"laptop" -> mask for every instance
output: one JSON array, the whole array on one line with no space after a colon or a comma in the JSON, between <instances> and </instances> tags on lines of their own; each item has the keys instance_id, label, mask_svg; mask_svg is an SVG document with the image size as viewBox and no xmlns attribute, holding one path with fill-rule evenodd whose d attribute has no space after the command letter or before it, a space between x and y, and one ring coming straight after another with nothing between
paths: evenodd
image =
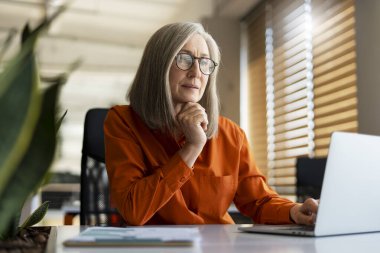
<instances>
[{"instance_id":1,"label":"laptop","mask_svg":"<svg viewBox=\"0 0 380 253\"><path fill-rule=\"evenodd\" d=\"M322 187L319 207L315 225L313 226L291 225L243 225L239 227L239 231L257 233L281 234L307 236L326 236L380 231L380 136L375 136L362 134L341 132L334 132L331 139Z\"/></svg>"}]
</instances>

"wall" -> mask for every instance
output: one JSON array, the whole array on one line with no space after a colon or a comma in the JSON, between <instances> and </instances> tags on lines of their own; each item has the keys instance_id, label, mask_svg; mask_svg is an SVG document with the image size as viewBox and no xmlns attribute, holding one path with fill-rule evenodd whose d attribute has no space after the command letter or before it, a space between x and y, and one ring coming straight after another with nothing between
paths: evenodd
<instances>
[{"instance_id":1,"label":"wall","mask_svg":"<svg viewBox=\"0 0 380 253\"><path fill-rule=\"evenodd\" d=\"M357 49L357 70L358 102L359 126L359 132L370 134L380 135L380 30L378 26L380 23L380 1L366 0L356 0L356 27Z\"/></svg>"},{"instance_id":2,"label":"wall","mask_svg":"<svg viewBox=\"0 0 380 253\"><path fill-rule=\"evenodd\" d=\"M205 19L202 22L205 28L214 38L218 44L221 52L221 60L217 84L220 100L221 110L221 114L232 120L239 125L240 121L240 76L239 78L240 70L240 24L237 19L229 18L214 17Z\"/></svg>"}]
</instances>

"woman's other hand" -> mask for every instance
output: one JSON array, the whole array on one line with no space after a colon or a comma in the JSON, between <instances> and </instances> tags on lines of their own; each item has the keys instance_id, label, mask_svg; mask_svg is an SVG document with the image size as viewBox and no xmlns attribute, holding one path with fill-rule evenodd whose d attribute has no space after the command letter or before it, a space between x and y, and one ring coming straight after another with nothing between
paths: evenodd
<instances>
[{"instance_id":1,"label":"woman's other hand","mask_svg":"<svg viewBox=\"0 0 380 253\"><path fill-rule=\"evenodd\" d=\"M298 204L292 207L290 211L290 216L293 221L298 224L311 225L315 224L317 212L318 210L319 201L311 198L307 198L303 204Z\"/></svg>"}]
</instances>

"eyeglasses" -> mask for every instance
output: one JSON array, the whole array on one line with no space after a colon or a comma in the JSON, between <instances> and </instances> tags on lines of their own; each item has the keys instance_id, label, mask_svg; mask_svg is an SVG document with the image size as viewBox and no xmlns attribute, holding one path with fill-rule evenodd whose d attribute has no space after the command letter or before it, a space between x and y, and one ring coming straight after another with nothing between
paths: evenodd
<instances>
[{"instance_id":1,"label":"eyeglasses","mask_svg":"<svg viewBox=\"0 0 380 253\"><path fill-rule=\"evenodd\" d=\"M212 74L218 64L209 58L203 57L196 57L187 53L180 53L176 55L176 64L178 68L185 71L190 69L193 65L196 59L198 60L199 67L201 71L204 75L208 75Z\"/></svg>"}]
</instances>

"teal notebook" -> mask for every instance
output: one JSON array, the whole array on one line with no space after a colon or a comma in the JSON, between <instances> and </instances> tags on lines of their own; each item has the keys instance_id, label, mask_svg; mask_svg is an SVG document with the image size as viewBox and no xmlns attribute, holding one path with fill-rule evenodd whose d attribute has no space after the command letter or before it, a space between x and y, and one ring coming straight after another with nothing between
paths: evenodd
<instances>
[{"instance_id":1,"label":"teal notebook","mask_svg":"<svg viewBox=\"0 0 380 253\"><path fill-rule=\"evenodd\" d=\"M136 247L183 246L191 246L200 241L200 234L198 228L168 227L156 227L126 227L122 228L116 227L91 227L84 230L78 235L63 242L64 246L71 247L97 247L95 246L104 247Z\"/></svg>"}]
</instances>

